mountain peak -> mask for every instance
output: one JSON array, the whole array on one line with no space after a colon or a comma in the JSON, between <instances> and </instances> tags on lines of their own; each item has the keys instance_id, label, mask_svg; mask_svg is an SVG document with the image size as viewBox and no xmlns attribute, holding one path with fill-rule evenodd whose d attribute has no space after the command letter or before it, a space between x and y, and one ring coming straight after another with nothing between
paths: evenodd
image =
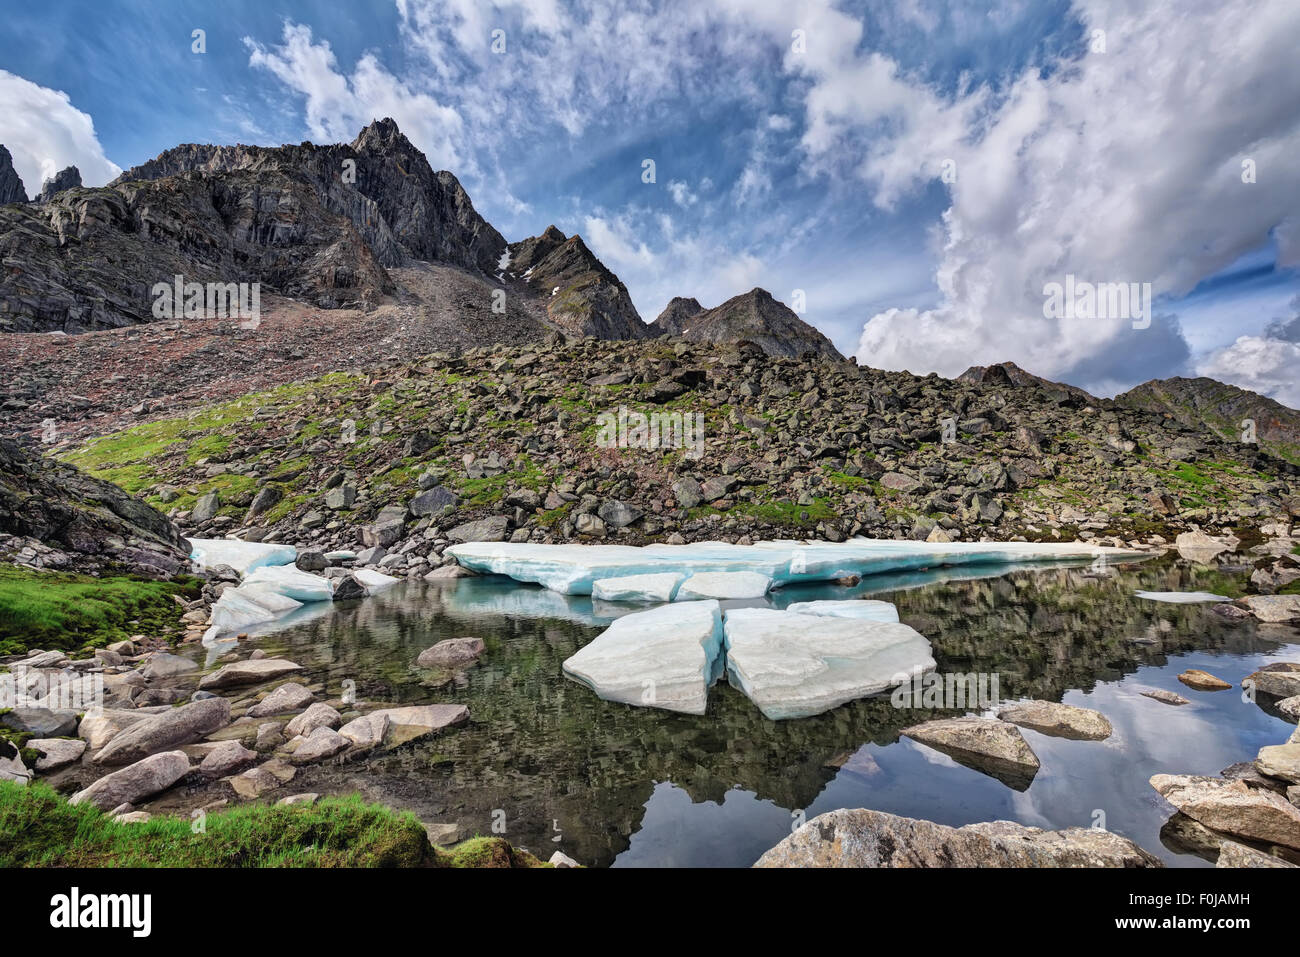
<instances>
[{"instance_id":1,"label":"mountain peak","mask_svg":"<svg viewBox=\"0 0 1300 957\"><path fill-rule=\"evenodd\" d=\"M413 150L413 146L391 117L371 121L372 122L361 130L350 146L358 152L380 152L394 149Z\"/></svg>"},{"instance_id":2,"label":"mountain peak","mask_svg":"<svg viewBox=\"0 0 1300 957\"><path fill-rule=\"evenodd\" d=\"M0 143L0 205L11 203L26 203L28 199L22 179L12 165L12 158L8 150Z\"/></svg>"},{"instance_id":3,"label":"mountain peak","mask_svg":"<svg viewBox=\"0 0 1300 957\"><path fill-rule=\"evenodd\" d=\"M62 191L73 188L82 186L81 176L78 168L74 165L61 170L52 177L44 182L36 202L46 202Z\"/></svg>"},{"instance_id":4,"label":"mountain peak","mask_svg":"<svg viewBox=\"0 0 1300 957\"><path fill-rule=\"evenodd\" d=\"M817 329L804 321L791 309L760 286L733 297L717 307L705 309L693 298L675 297L650 327L653 335L679 336L690 341L726 342L748 340L757 344L769 355L796 357L808 353L839 359L843 358L830 341Z\"/></svg>"}]
</instances>

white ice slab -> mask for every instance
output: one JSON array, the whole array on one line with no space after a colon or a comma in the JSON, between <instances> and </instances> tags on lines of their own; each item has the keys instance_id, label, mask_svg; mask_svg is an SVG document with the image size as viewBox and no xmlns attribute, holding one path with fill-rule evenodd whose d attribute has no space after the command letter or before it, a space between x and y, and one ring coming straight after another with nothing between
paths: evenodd
<instances>
[{"instance_id":1,"label":"white ice slab","mask_svg":"<svg viewBox=\"0 0 1300 957\"><path fill-rule=\"evenodd\" d=\"M367 594L372 595L398 583L401 579L372 570L363 568L353 570L351 575L366 587Z\"/></svg>"},{"instance_id":2,"label":"white ice slab","mask_svg":"<svg viewBox=\"0 0 1300 957\"><path fill-rule=\"evenodd\" d=\"M887 623L900 621L897 610L893 603L877 600L818 600L820 601L799 602L788 605L784 610L794 613L835 617L854 618Z\"/></svg>"},{"instance_id":3,"label":"white ice slab","mask_svg":"<svg viewBox=\"0 0 1300 957\"><path fill-rule=\"evenodd\" d=\"M678 601L713 599L728 600L755 599L764 597L772 586L772 578L749 570L737 572L705 572L692 575L681 584L676 597Z\"/></svg>"},{"instance_id":4,"label":"white ice slab","mask_svg":"<svg viewBox=\"0 0 1300 957\"><path fill-rule=\"evenodd\" d=\"M292 565L297 556L297 549L289 545L248 542L232 539L188 539L191 546L191 559L208 568L226 564L244 576L253 569L270 566Z\"/></svg>"},{"instance_id":5,"label":"white ice slab","mask_svg":"<svg viewBox=\"0 0 1300 957\"><path fill-rule=\"evenodd\" d=\"M618 602L665 603L672 601L679 585L686 579L684 573L668 572L659 574L633 575L598 580L593 583L591 595L595 599Z\"/></svg>"},{"instance_id":6,"label":"white ice slab","mask_svg":"<svg viewBox=\"0 0 1300 957\"><path fill-rule=\"evenodd\" d=\"M1188 592L1160 592L1138 591L1136 597L1156 601L1170 603L1180 603L1218 602L1233 601L1230 597L1202 591Z\"/></svg>"},{"instance_id":7,"label":"white ice slab","mask_svg":"<svg viewBox=\"0 0 1300 957\"><path fill-rule=\"evenodd\" d=\"M535 582L565 594L591 594L595 580L672 572L687 574L749 571L772 578L774 585L832 580L844 577L961 564L994 564L1096 559L1119 560L1149 557L1149 552L1104 547L1082 542L1068 543L932 543L912 541L855 539L842 543L783 541L759 542L747 547L718 542L648 546L511 543L465 543L452 546L445 551L461 565L481 573L506 575L520 581Z\"/></svg>"},{"instance_id":8,"label":"white ice slab","mask_svg":"<svg viewBox=\"0 0 1300 957\"><path fill-rule=\"evenodd\" d=\"M704 714L708 690L721 674L723 666L721 610L717 600L669 604L620 618L562 665L565 673L591 688L601 699L692 714Z\"/></svg>"},{"instance_id":9,"label":"white ice slab","mask_svg":"<svg viewBox=\"0 0 1300 957\"><path fill-rule=\"evenodd\" d=\"M935 667L928 639L902 623L798 614L787 611L745 608L729 610L724 621L728 682L748 696L768 719L778 720L816 715L845 703L893 687Z\"/></svg>"},{"instance_id":10,"label":"white ice slab","mask_svg":"<svg viewBox=\"0 0 1300 957\"><path fill-rule=\"evenodd\" d=\"M264 590L287 596L301 602L327 601L333 598L333 583L325 577L302 571L295 567L287 566L264 567L253 569L244 578L244 584L255 584Z\"/></svg>"},{"instance_id":11,"label":"white ice slab","mask_svg":"<svg viewBox=\"0 0 1300 957\"><path fill-rule=\"evenodd\" d=\"M209 626L202 639L205 645L223 636L237 634L255 626L272 622L300 607L302 603L294 599L256 585L242 584L237 587L227 587L212 607L209 619Z\"/></svg>"}]
</instances>

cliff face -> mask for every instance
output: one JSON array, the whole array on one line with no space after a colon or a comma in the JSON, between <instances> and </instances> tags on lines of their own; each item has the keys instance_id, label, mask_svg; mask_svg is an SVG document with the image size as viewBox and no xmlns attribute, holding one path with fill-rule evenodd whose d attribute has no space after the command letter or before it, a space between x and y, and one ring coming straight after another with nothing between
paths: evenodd
<instances>
[{"instance_id":1,"label":"cliff face","mask_svg":"<svg viewBox=\"0 0 1300 957\"><path fill-rule=\"evenodd\" d=\"M72 466L27 451L9 440L0 439L0 559L36 566L88 572L120 571L166 578L188 568L189 546L175 526L156 509L128 495L114 484L84 474Z\"/></svg>"},{"instance_id":2,"label":"cliff face","mask_svg":"<svg viewBox=\"0 0 1300 957\"><path fill-rule=\"evenodd\" d=\"M600 262L577 234L568 238L552 224L540 235L510 245L507 273L524 281L544 300L550 321L565 334L577 337L590 336L605 339L641 339L650 335L649 327L643 322L622 282Z\"/></svg>"},{"instance_id":3,"label":"cliff face","mask_svg":"<svg viewBox=\"0 0 1300 957\"><path fill-rule=\"evenodd\" d=\"M12 164L12 156L4 146L0 144L0 205L15 203L27 203L28 199L22 179L17 173Z\"/></svg>"}]
</instances>

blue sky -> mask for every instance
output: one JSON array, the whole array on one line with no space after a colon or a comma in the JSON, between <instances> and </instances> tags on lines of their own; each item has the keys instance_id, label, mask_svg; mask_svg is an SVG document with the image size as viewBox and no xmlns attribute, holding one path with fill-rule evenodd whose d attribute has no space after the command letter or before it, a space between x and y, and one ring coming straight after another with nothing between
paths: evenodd
<instances>
[{"instance_id":1,"label":"blue sky","mask_svg":"<svg viewBox=\"0 0 1300 957\"><path fill-rule=\"evenodd\" d=\"M1300 346L1275 331L1299 309L1300 85L1291 60L1300 43L1300 6L1289 0L1009 0L999 3L714 0L704 4L589 0L389 0L355 3L70 1L8 4L0 46L0 94L17 107L0 120L0 135L33 194L43 173L76 161L91 186L180 142L349 141L370 118L391 114L435 166L458 174L480 211L512 241L554 224L581 235L626 284L647 321L674 295L695 296L708 307L759 284L784 301L804 290L809 320L866 364L953 375L972 363L1011 359L1034 371L1109 393L1150 377L1207 372L1300 405ZM1096 282L1150 281L1156 298L1152 327L1140 332L1112 319L1062 325L1041 316L1042 284L1067 273ZM1259 166L1255 183L1240 182L1243 157ZM193 29L206 30L206 53L191 52ZM656 183L642 183L643 160L656 163ZM493 30L504 30L505 50L493 52Z\"/></svg>"}]
</instances>

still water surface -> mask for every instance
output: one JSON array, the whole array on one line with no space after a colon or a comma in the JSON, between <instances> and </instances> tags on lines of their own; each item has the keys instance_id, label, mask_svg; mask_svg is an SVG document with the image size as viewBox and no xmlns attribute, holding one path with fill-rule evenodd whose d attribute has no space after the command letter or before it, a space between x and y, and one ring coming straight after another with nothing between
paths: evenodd
<instances>
[{"instance_id":1,"label":"still water surface","mask_svg":"<svg viewBox=\"0 0 1300 957\"><path fill-rule=\"evenodd\" d=\"M1157 772L1213 774L1287 738L1292 726L1234 690L1208 693L1185 688L1175 676L1187 668L1205 669L1235 684L1266 662L1300 659L1300 628L1224 621L1203 605L1160 604L1131 597L1136 589L1233 591L1245 578L1165 559L1120 567L1100 579L1087 567L989 568L873 577L854 587L802 586L773 592L771 603L865 596L896 602L902 620L930 638L940 673L997 673L1002 699L1042 698L1100 710L1116 729L1106 742L1074 741L1023 731L1043 765L1031 782L1005 782L899 736L902 727L959 712L894 708L887 697L858 701L813 718L773 723L723 681L712 690L706 715L689 716L604 702L561 674L561 663L627 609L490 576L439 585L408 581L369 601L306 608L302 618L245 643L295 659L334 696L351 679L361 701L391 703L457 702L469 705L470 724L362 763L325 766L299 772L294 791L351 792L414 812L425 822L456 823L463 837L493 833L493 822L504 822L506 837L545 858L557 847L587 866L746 866L790 832L793 823L836 808L866 807L953 825L1003 818L1046 828L1092 825L1102 813L1106 828L1129 837L1174 867L1210 864L1160 831L1171 811L1146 782ZM439 640L467 635L483 637L488 649L480 664L452 681L437 681L410 666L420 651ZM1139 694L1152 686L1182 693L1192 704L1175 708Z\"/></svg>"}]
</instances>

